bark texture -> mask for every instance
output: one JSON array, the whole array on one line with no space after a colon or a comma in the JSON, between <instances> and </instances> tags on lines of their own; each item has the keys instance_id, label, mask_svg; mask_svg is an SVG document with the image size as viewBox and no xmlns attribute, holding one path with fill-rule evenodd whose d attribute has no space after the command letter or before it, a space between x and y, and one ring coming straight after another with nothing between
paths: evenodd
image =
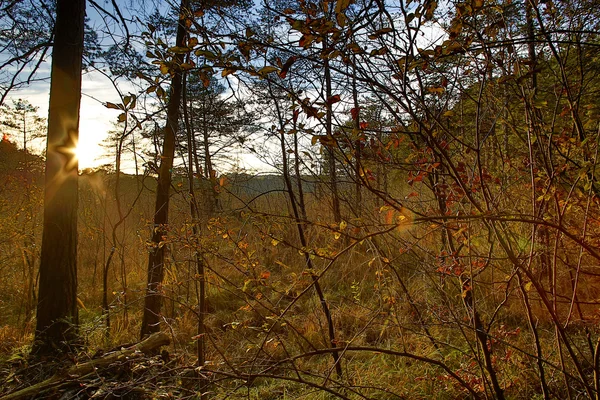
<instances>
[{"instance_id":1,"label":"bark texture","mask_svg":"<svg viewBox=\"0 0 600 400\"><path fill-rule=\"evenodd\" d=\"M54 45L52 61L50 98L48 123L44 215L35 340L32 353L38 355L50 355L62 351L70 351L77 338L78 311L77 306L77 223L78 201L78 163L74 151L78 138L79 115L81 91L81 78L84 31L85 0L58 0Z\"/></svg>"},{"instance_id":2,"label":"bark texture","mask_svg":"<svg viewBox=\"0 0 600 400\"><path fill-rule=\"evenodd\" d=\"M173 163L175 151L175 134L178 126L179 110L182 97L183 82L182 73L178 66L183 62L183 54L175 54L174 59L176 65L171 83L170 96L167 108L167 121L164 131L163 146L158 176L158 183L156 195L154 222L154 228L152 238L152 246L149 253L147 285L141 331L141 337L160 331L161 295L161 286L164 276L164 263L166 246L163 245L168 232L168 217L170 190ZM188 6L189 0L182 0L180 6L180 19L178 25L176 39L176 46L185 48L185 38L186 30L183 17Z\"/></svg>"}]
</instances>

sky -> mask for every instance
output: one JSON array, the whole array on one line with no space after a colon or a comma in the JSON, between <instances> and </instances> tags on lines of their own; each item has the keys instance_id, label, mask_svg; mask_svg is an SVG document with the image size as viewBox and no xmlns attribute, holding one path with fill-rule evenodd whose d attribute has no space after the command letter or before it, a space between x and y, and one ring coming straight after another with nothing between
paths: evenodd
<instances>
[{"instance_id":1,"label":"sky","mask_svg":"<svg viewBox=\"0 0 600 400\"><path fill-rule=\"evenodd\" d=\"M116 120L119 113L115 110L107 109L100 101L117 101L118 96L107 80L99 74L84 74L82 81L82 94L80 110L80 136L78 152L81 156L79 162L80 169L93 168L109 161L103 157L106 150L101 146L107 137L107 133L111 128L111 122ZM13 92L8 99L21 99L26 100L34 106L39 108L38 113L41 117L48 118L49 94L50 81L37 82L24 89ZM43 149L37 149L38 153Z\"/></svg>"},{"instance_id":2,"label":"sky","mask_svg":"<svg viewBox=\"0 0 600 400\"><path fill-rule=\"evenodd\" d=\"M109 79L97 71L89 70L82 75L82 92L80 112L80 122L78 151L80 171L87 168L95 168L108 163L114 163L113 157L107 156L107 149L103 147L107 139L109 130L114 129L114 125L121 111L105 107L106 102L121 103L120 96ZM48 115L49 98L51 57L47 55L46 62L42 63L36 76L37 80L26 87L10 93L5 103L10 105L12 100L22 99L26 100L38 109L38 115L47 119ZM100 33L100 40L102 45L110 45L114 43L110 37L103 39L101 31L108 25L88 3L86 11L91 26ZM263 171L269 170L268 166L264 165L253 155L240 152L232 156L237 158L240 167ZM122 94L137 92L131 85L125 82L118 82ZM134 172L133 161L125 159L123 163L123 170L130 173ZM111 29L118 34L120 28L113 25ZM20 140L16 137L12 139L19 145ZM38 147L37 152L42 153L43 149ZM127 8L123 7L122 11L126 14ZM124 0L116 1L123 4ZM107 10L113 10L107 6Z\"/></svg>"},{"instance_id":3,"label":"sky","mask_svg":"<svg viewBox=\"0 0 600 400\"><path fill-rule=\"evenodd\" d=\"M92 70L84 73L82 81L82 92L80 118L79 165L80 169L95 168L111 162L112 158L107 156L107 150L103 146L121 111L105 107L106 102L121 103L119 95L108 78L96 71ZM43 81L37 81L26 88L12 93L6 103L10 104L10 98L16 99L21 98L28 101L33 105L39 108L39 115L46 118L48 114L49 92L49 76L51 57L47 57L47 62L42 65L38 74L38 78L47 78ZM251 169L261 172L272 171L273 168L261 162L255 155L239 150L231 150L233 158L238 158L239 167ZM103 20L88 3L87 12L90 24L98 33L108 26L112 32L118 33L120 28L109 21ZM418 38L420 46L427 47L441 40L444 36L440 29L431 28L420 31L423 35ZM136 89L126 82L119 83L121 92L125 94L129 92L135 93ZM134 171L132 159L123 161L123 169L130 173ZM110 45L114 43L110 37L100 38L102 45ZM127 0L117 0L121 3ZM128 8L121 9L125 12ZM150 10L144 10L147 14Z\"/></svg>"}]
</instances>

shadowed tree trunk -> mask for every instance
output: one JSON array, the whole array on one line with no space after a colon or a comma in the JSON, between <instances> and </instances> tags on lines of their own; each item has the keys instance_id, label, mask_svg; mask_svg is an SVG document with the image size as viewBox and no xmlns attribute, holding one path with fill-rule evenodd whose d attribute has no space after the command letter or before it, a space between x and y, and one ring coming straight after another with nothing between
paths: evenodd
<instances>
[{"instance_id":1,"label":"shadowed tree trunk","mask_svg":"<svg viewBox=\"0 0 600 400\"><path fill-rule=\"evenodd\" d=\"M58 0L54 45L52 61L46 164L44 216L37 315L37 323L32 354L39 355L55 354L57 350L69 351L77 339L78 312L77 307L77 222L78 200L78 163L74 151L78 138L79 113L81 92L81 79L84 26L85 0Z\"/></svg>"},{"instance_id":2,"label":"shadowed tree trunk","mask_svg":"<svg viewBox=\"0 0 600 400\"><path fill-rule=\"evenodd\" d=\"M167 121L164 131L163 145L160 168L159 166L152 240L152 247L149 252L148 277L141 332L142 337L160 330L161 292L160 286L163 280L164 270L165 246L161 244L167 235L168 211L172 170L175 151L175 135L178 125L179 111L182 95L182 73L178 66L183 62L184 54L175 54L174 59L176 69L171 82L169 102L167 108ZM186 31L183 17L188 6L188 0L181 0L176 40L176 46L185 48L185 35Z\"/></svg>"}]
</instances>

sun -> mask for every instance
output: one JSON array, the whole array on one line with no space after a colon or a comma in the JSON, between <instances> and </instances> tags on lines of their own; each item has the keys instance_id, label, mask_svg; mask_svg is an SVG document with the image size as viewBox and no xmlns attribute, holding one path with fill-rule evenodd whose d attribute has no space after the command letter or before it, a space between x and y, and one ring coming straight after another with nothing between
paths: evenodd
<instances>
[{"instance_id":1,"label":"sun","mask_svg":"<svg viewBox=\"0 0 600 400\"><path fill-rule=\"evenodd\" d=\"M85 140L80 140L77 144L74 151L79 164L79 169L91 168L96 167L97 162L101 155L101 149L99 145L93 141Z\"/></svg>"}]
</instances>

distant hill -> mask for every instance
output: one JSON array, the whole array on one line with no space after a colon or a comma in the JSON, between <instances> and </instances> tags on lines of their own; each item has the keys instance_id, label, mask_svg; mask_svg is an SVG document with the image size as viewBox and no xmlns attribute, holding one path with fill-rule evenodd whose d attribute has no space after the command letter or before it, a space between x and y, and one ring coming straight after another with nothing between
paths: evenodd
<instances>
[{"instance_id":1,"label":"distant hill","mask_svg":"<svg viewBox=\"0 0 600 400\"><path fill-rule=\"evenodd\" d=\"M8 139L5 135L0 142L0 176L4 177L9 176L28 176L37 180L43 177L44 165L44 161L42 157L19 149L16 144L8 140Z\"/></svg>"}]
</instances>

